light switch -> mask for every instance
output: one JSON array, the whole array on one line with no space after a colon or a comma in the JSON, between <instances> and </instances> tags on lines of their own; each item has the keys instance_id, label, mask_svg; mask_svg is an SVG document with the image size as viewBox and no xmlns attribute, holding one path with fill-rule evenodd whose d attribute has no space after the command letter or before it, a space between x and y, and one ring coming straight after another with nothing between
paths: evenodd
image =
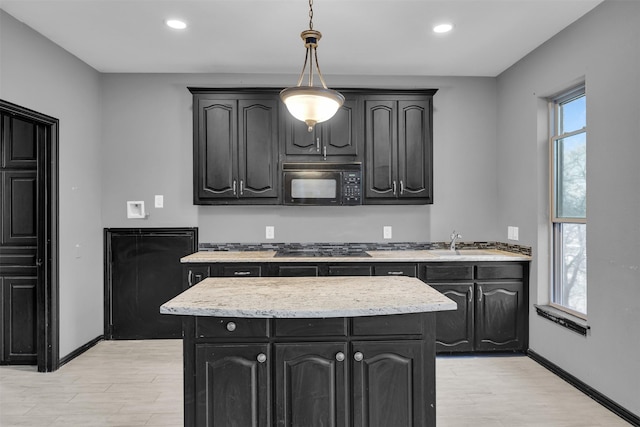
<instances>
[{"instance_id":1,"label":"light switch","mask_svg":"<svg viewBox=\"0 0 640 427\"><path fill-rule=\"evenodd\" d=\"M265 238L268 239L274 239L275 237L275 227L273 226L266 226L265 231Z\"/></svg>"},{"instance_id":2,"label":"light switch","mask_svg":"<svg viewBox=\"0 0 640 427\"><path fill-rule=\"evenodd\" d=\"M519 228L515 226L508 226L508 239L511 240L515 240L515 241L519 240Z\"/></svg>"},{"instance_id":3,"label":"light switch","mask_svg":"<svg viewBox=\"0 0 640 427\"><path fill-rule=\"evenodd\" d=\"M163 208L164 201L163 200L163 195L155 195L155 208Z\"/></svg>"},{"instance_id":4,"label":"light switch","mask_svg":"<svg viewBox=\"0 0 640 427\"><path fill-rule=\"evenodd\" d=\"M383 239L392 239L392 226L383 226Z\"/></svg>"}]
</instances>

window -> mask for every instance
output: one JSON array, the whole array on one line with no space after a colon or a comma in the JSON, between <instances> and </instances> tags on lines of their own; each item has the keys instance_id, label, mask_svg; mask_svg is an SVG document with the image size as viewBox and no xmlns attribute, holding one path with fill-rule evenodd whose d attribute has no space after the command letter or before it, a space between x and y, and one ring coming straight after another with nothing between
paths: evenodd
<instances>
[{"instance_id":1,"label":"window","mask_svg":"<svg viewBox=\"0 0 640 427\"><path fill-rule=\"evenodd\" d=\"M587 235L586 196L586 141L587 137L586 116L586 97L584 85L552 101L551 134L551 214L553 271L552 276L551 304L580 317L586 318L587 310L587 260L586 243Z\"/></svg>"}]
</instances>

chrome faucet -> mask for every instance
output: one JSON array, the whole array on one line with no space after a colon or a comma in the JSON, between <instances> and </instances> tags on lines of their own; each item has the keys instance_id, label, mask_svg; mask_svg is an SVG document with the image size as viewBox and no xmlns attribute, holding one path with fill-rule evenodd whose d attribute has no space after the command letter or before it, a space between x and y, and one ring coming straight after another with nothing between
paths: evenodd
<instances>
[{"instance_id":1,"label":"chrome faucet","mask_svg":"<svg viewBox=\"0 0 640 427\"><path fill-rule=\"evenodd\" d=\"M450 246L450 250L455 251L456 249L456 240L461 238L463 237L454 230L451 235L450 237L451 239Z\"/></svg>"}]
</instances>

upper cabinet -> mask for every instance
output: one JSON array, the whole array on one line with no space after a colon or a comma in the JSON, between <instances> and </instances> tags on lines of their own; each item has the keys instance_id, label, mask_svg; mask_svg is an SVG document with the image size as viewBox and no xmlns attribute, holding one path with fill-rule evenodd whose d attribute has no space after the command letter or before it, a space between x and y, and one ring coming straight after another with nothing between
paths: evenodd
<instances>
[{"instance_id":1,"label":"upper cabinet","mask_svg":"<svg viewBox=\"0 0 640 427\"><path fill-rule=\"evenodd\" d=\"M436 90L414 95L394 94L364 96L365 123L366 179L365 204L429 204L433 202L432 119L432 97Z\"/></svg>"},{"instance_id":2,"label":"upper cabinet","mask_svg":"<svg viewBox=\"0 0 640 427\"><path fill-rule=\"evenodd\" d=\"M300 161L306 158L313 161L331 161L342 160L353 161L362 156L361 139L362 116L358 100L355 95L344 93L346 99L343 105L338 111L334 117L327 121L316 125L311 133L306 124L296 119L288 113L283 103L282 108L285 124L284 145L284 153L288 161Z\"/></svg>"},{"instance_id":3,"label":"upper cabinet","mask_svg":"<svg viewBox=\"0 0 640 427\"><path fill-rule=\"evenodd\" d=\"M219 92L200 92L193 90L194 96L194 204L279 204L278 177L278 112L279 108L278 101L272 94L238 94Z\"/></svg>"},{"instance_id":4,"label":"upper cabinet","mask_svg":"<svg viewBox=\"0 0 640 427\"><path fill-rule=\"evenodd\" d=\"M193 95L194 139L194 204L278 204L282 202L280 183L281 161L308 162L363 162L365 194L363 204L429 204L433 202L432 119L432 99L437 90L398 90L354 89L341 90L347 100L331 120L316 125L312 132L308 132L306 124L293 118L279 98L279 89L221 89L189 88Z\"/></svg>"}]
</instances>

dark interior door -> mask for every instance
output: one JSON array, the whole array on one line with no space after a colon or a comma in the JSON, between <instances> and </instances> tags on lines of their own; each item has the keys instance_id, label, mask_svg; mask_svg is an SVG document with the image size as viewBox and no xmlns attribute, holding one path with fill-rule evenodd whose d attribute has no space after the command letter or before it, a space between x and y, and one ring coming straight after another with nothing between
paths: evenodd
<instances>
[{"instance_id":1,"label":"dark interior door","mask_svg":"<svg viewBox=\"0 0 640 427\"><path fill-rule=\"evenodd\" d=\"M105 235L107 263L105 307L105 334L108 339L120 339L181 338L182 325L180 316L162 315L159 311L160 306L183 291L181 258L197 250L197 229L163 229L149 228L147 229L106 229Z\"/></svg>"},{"instance_id":2,"label":"dark interior door","mask_svg":"<svg viewBox=\"0 0 640 427\"><path fill-rule=\"evenodd\" d=\"M8 114L1 114L1 137L0 186L1 190L0 205L1 228L0 233L0 363L5 364L37 364L37 293L39 280L38 273L38 236L40 227L42 203L39 199L38 183L38 153L45 131L44 126L30 120Z\"/></svg>"}]
</instances>

